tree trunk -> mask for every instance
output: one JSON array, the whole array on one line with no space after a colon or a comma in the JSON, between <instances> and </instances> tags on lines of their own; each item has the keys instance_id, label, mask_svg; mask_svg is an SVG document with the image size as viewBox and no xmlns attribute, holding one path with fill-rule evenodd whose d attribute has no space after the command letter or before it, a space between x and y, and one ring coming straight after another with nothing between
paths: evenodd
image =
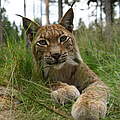
<instances>
[{"instance_id":1,"label":"tree trunk","mask_svg":"<svg viewBox=\"0 0 120 120\"><path fill-rule=\"evenodd\" d=\"M102 27L103 18L102 20L102 15L103 9L102 8L103 4L103 0L101 0L100 3L100 18L101 25Z\"/></svg>"},{"instance_id":2,"label":"tree trunk","mask_svg":"<svg viewBox=\"0 0 120 120\"><path fill-rule=\"evenodd\" d=\"M100 3L100 31L101 35L100 40L103 40L103 12L102 14L103 10L103 7L102 9L103 4L103 0L101 0Z\"/></svg>"},{"instance_id":3,"label":"tree trunk","mask_svg":"<svg viewBox=\"0 0 120 120\"><path fill-rule=\"evenodd\" d=\"M113 11L112 4L112 0L105 0L105 8L106 20L106 24L107 24L111 25L113 20L112 21L113 17Z\"/></svg>"},{"instance_id":4,"label":"tree trunk","mask_svg":"<svg viewBox=\"0 0 120 120\"><path fill-rule=\"evenodd\" d=\"M66 4L70 4L68 2L68 0L64 0L65 5Z\"/></svg>"},{"instance_id":5,"label":"tree trunk","mask_svg":"<svg viewBox=\"0 0 120 120\"><path fill-rule=\"evenodd\" d=\"M1 0L0 1L0 46L3 42L3 31L2 18L1 5Z\"/></svg>"},{"instance_id":6,"label":"tree trunk","mask_svg":"<svg viewBox=\"0 0 120 120\"><path fill-rule=\"evenodd\" d=\"M35 20L35 1L33 1L33 16Z\"/></svg>"},{"instance_id":7,"label":"tree trunk","mask_svg":"<svg viewBox=\"0 0 120 120\"><path fill-rule=\"evenodd\" d=\"M119 1L118 5L119 3L119 20L120 18L120 0Z\"/></svg>"},{"instance_id":8,"label":"tree trunk","mask_svg":"<svg viewBox=\"0 0 120 120\"><path fill-rule=\"evenodd\" d=\"M50 24L49 17L49 0L45 0L46 10L46 21L47 23L45 24Z\"/></svg>"},{"instance_id":9,"label":"tree trunk","mask_svg":"<svg viewBox=\"0 0 120 120\"><path fill-rule=\"evenodd\" d=\"M26 41L26 48L29 48L30 46L30 41L24 32L24 38ZM24 0L24 17L26 17L26 0Z\"/></svg>"},{"instance_id":10,"label":"tree trunk","mask_svg":"<svg viewBox=\"0 0 120 120\"><path fill-rule=\"evenodd\" d=\"M60 20L63 15L63 7L62 0L58 0L58 22Z\"/></svg>"},{"instance_id":11,"label":"tree trunk","mask_svg":"<svg viewBox=\"0 0 120 120\"><path fill-rule=\"evenodd\" d=\"M42 0L40 0L40 8L41 16L40 14L41 18L40 16L41 22L41 26L42 24L42 10L43 12L42 8L43 10L42 5Z\"/></svg>"},{"instance_id":12,"label":"tree trunk","mask_svg":"<svg viewBox=\"0 0 120 120\"><path fill-rule=\"evenodd\" d=\"M2 21L0 19L0 45L3 44L3 30Z\"/></svg>"},{"instance_id":13,"label":"tree trunk","mask_svg":"<svg viewBox=\"0 0 120 120\"><path fill-rule=\"evenodd\" d=\"M110 47L109 46L111 45L112 35L112 29L113 15L113 11L112 4L112 0L105 0L105 7L106 21L106 27L105 32L106 46Z\"/></svg>"},{"instance_id":14,"label":"tree trunk","mask_svg":"<svg viewBox=\"0 0 120 120\"><path fill-rule=\"evenodd\" d=\"M26 0L24 0L24 15L26 18Z\"/></svg>"}]
</instances>

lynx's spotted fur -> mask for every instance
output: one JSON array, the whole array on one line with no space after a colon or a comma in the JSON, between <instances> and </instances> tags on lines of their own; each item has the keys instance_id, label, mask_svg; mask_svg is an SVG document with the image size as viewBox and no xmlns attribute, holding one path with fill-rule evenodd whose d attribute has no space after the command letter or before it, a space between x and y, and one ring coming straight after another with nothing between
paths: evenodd
<instances>
[{"instance_id":1,"label":"lynx's spotted fur","mask_svg":"<svg viewBox=\"0 0 120 120\"><path fill-rule=\"evenodd\" d=\"M41 69L41 65L43 69L43 76L46 81L49 77L50 85L49 87L54 91L51 94L51 96L57 103L64 104L68 102L70 100L75 100L77 97L77 101L73 104L71 113L74 119L77 120L99 120L100 118L104 118L107 110L107 104L108 88L98 77L83 61L80 56L80 55L76 41L73 34L72 35L73 25L73 19L74 15L73 10L71 7L66 13L61 20L59 24L55 24L43 26L41 26L28 19L22 16L23 20L23 24L29 39L31 40L31 44L34 57L36 61L38 69Z\"/></svg>"}]
</instances>

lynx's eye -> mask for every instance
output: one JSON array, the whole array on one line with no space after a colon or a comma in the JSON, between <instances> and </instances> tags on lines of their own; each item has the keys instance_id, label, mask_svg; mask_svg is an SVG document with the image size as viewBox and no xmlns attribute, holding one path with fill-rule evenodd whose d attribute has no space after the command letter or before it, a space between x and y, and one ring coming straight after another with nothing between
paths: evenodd
<instances>
[{"instance_id":1,"label":"lynx's eye","mask_svg":"<svg viewBox=\"0 0 120 120\"><path fill-rule=\"evenodd\" d=\"M61 43L67 40L67 36L62 36L61 38L60 36L60 41Z\"/></svg>"},{"instance_id":2,"label":"lynx's eye","mask_svg":"<svg viewBox=\"0 0 120 120\"><path fill-rule=\"evenodd\" d=\"M41 40L37 42L37 45L41 46L42 45L43 46L48 45L47 41L45 40Z\"/></svg>"}]
</instances>

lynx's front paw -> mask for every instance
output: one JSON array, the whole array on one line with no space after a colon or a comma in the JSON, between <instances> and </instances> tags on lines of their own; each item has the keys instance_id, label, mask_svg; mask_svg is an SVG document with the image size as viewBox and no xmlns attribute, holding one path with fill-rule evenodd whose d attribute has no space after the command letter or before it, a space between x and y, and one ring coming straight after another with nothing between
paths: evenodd
<instances>
[{"instance_id":1,"label":"lynx's front paw","mask_svg":"<svg viewBox=\"0 0 120 120\"><path fill-rule=\"evenodd\" d=\"M104 118L106 114L107 109L107 105L104 101L98 100L82 99L80 96L74 104L73 104L71 113L74 119L77 120L99 120L100 118Z\"/></svg>"},{"instance_id":2,"label":"lynx's front paw","mask_svg":"<svg viewBox=\"0 0 120 120\"><path fill-rule=\"evenodd\" d=\"M75 100L76 98L80 96L80 94L78 90L75 86L62 83L63 84L65 84L61 86L63 87L60 87L60 88L56 90L51 93L51 96L55 102L59 103L63 105L69 101L71 100Z\"/></svg>"}]
</instances>

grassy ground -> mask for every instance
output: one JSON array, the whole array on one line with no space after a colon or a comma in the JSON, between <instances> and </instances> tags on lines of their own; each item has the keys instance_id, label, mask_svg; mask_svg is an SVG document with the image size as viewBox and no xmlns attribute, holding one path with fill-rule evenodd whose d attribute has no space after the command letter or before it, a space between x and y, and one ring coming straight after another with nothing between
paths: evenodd
<instances>
[{"instance_id":1,"label":"grassy ground","mask_svg":"<svg viewBox=\"0 0 120 120\"><path fill-rule=\"evenodd\" d=\"M12 42L8 42L6 47L1 47L0 50L0 83L1 85L5 85L8 87L15 88L19 91L17 95L17 98L23 102L19 106L17 110L21 112L16 113L16 120L67 120L72 119L70 116L70 112L72 104L72 102L64 106L61 106L56 104L51 100L50 95L50 90L45 87L45 83L41 80L37 81L38 78L33 77L32 73L33 74L35 74L33 68L33 62L32 57L31 50L26 50L25 43L24 39L19 42L12 40ZM120 40L119 33L120 33L119 29L115 29L113 32L112 38L112 42L106 41L103 34L103 39L101 36L100 30L82 29L76 32L76 36L79 46L82 58L89 66L93 71L97 73L104 82L110 87L111 91L111 93L108 104L108 108L107 117L103 120L120 120Z\"/></svg>"}]
</instances>

